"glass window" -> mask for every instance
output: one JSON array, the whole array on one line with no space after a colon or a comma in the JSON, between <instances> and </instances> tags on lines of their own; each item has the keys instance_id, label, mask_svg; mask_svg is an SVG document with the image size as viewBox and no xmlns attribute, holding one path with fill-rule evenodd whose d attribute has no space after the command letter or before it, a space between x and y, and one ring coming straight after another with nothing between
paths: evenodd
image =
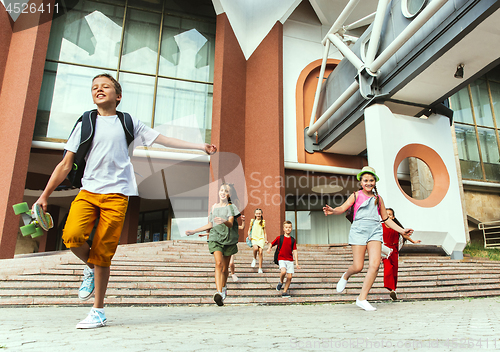
<instances>
[{"instance_id":1,"label":"glass window","mask_svg":"<svg viewBox=\"0 0 500 352\"><path fill-rule=\"evenodd\" d=\"M498 120L500 113L500 82L498 82L500 75L500 66L498 66L451 97L450 104L454 112L455 130L462 175L463 179L471 179L496 182L500 182L500 158Z\"/></svg>"},{"instance_id":2,"label":"glass window","mask_svg":"<svg viewBox=\"0 0 500 352\"><path fill-rule=\"evenodd\" d=\"M213 86L204 84L160 78L158 84L154 127L158 129L161 125L165 127L158 130L165 135L199 143L205 141L205 132L211 129L211 117L213 94Z\"/></svg>"},{"instance_id":3,"label":"glass window","mask_svg":"<svg viewBox=\"0 0 500 352\"><path fill-rule=\"evenodd\" d=\"M490 88L494 114L496 118L497 125L496 128L500 127L498 123L500 121L498 121L500 117L500 83L489 81Z\"/></svg>"},{"instance_id":4,"label":"glass window","mask_svg":"<svg viewBox=\"0 0 500 352\"><path fill-rule=\"evenodd\" d=\"M470 85L472 97L474 108L474 112L476 120L477 125L485 126L490 127L494 127L492 113L486 81L482 79L478 79Z\"/></svg>"},{"instance_id":5,"label":"glass window","mask_svg":"<svg viewBox=\"0 0 500 352\"><path fill-rule=\"evenodd\" d=\"M124 35L124 40L121 65L121 69L135 72L155 74L158 52L158 47L160 31L161 14L151 13L132 9L128 11Z\"/></svg>"},{"instance_id":6,"label":"glass window","mask_svg":"<svg viewBox=\"0 0 500 352\"><path fill-rule=\"evenodd\" d=\"M461 90L457 93L450 97L450 103L451 107L454 112L453 119L454 117L455 122L461 122L465 123L474 124L470 102L469 94L467 86Z\"/></svg>"},{"instance_id":7,"label":"glass window","mask_svg":"<svg viewBox=\"0 0 500 352\"><path fill-rule=\"evenodd\" d=\"M497 141L497 137L494 129L478 128L478 133L480 142L482 158L484 164L485 176L486 180L500 181L500 162L499 149Z\"/></svg>"},{"instance_id":8,"label":"glass window","mask_svg":"<svg viewBox=\"0 0 500 352\"><path fill-rule=\"evenodd\" d=\"M124 8L90 1L84 1L82 10L75 8L70 11L64 16L57 17L52 23L51 32L46 59L100 67L104 68L115 69L118 67L119 48L120 48Z\"/></svg>"},{"instance_id":9,"label":"glass window","mask_svg":"<svg viewBox=\"0 0 500 352\"><path fill-rule=\"evenodd\" d=\"M129 113L133 116L138 118L148 126L151 126L151 121L153 108L154 94L155 77L135 74L121 73L119 79L123 92L122 99L118 108Z\"/></svg>"},{"instance_id":10,"label":"glass window","mask_svg":"<svg viewBox=\"0 0 500 352\"><path fill-rule=\"evenodd\" d=\"M482 179L482 173L477 140L474 127L465 125L460 125L456 124L455 129L459 158L463 177L471 179Z\"/></svg>"},{"instance_id":11,"label":"glass window","mask_svg":"<svg viewBox=\"0 0 500 352\"><path fill-rule=\"evenodd\" d=\"M198 142L210 141L213 92L213 82L216 17L212 2L208 0L198 1L196 9L181 2L170 0L130 0L126 2L115 0L82 0L65 15L54 19L51 30L34 135L36 139L66 140L77 118L85 111L95 108L90 94L91 80L95 75L105 72L118 78L123 87L123 98L118 109L128 112L153 128L163 125L175 127L175 137Z\"/></svg>"}]
</instances>

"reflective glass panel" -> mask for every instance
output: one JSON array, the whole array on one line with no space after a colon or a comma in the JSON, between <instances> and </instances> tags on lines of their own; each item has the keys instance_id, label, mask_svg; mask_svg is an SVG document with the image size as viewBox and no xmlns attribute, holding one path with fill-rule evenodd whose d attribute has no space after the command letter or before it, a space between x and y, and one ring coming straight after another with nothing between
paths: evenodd
<instances>
[{"instance_id":1,"label":"reflective glass panel","mask_svg":"<svg viewBox=\"0 0 500 352\"><path fill-rule=\"evenodd\" d=\"M500 128L500 83L489 81L490 88L492 101L497 127L498 128Z\"/></svg>"},{"instance_id":2,"label":"reflective glass panel","mask_svg":"<svg viewBox=\"0 0 500 352\"><path fill-rule=\"evenodd\" d=\"M215 24L203 22L198 22L193 20L170 16L165 16L162 36L161 53L159 71L159 75L164 76L207 82L213 82L213 73L215 42Z\"/></svg>"},{"instance_id":3,"label":"reflective glass panel","mask_svg":"<svg viewBox=\"0 0 500 352\"><path fill-rule=\"evenodd\" d=\"M161 15L154 13L131 9L128 10L125 28L124 41L121 65L120 69L129 71L152 74L156 74L156 68L159 38Z\"/></svg>"},{"instance_id":4,"label":"reflective glass panel","mask_svg":"<svg viewBox=\"0 0 500 352\"><path fill-rule=\"evenodd\" d=\"M113 69L117 68L122 29L124 8L90 1L86 1L83 5L68 12L66 15L57 17L52 23L51 32L47 54L47 59L95 66Z\"/></svg>"},{"instance_id":5,"label":"reflective glass panel","mask_svg":"<svg viewBox=\"0 0 500 352\"><path fill-rule=\"evenodd\" d=\"M198 143L209 141L211 126L211 118L213 95L213 89L212 85L165 79L159 79L158 83L155 116L155 129L168 136L174 137Z\"/></svg>"},{"instance_id":6,"label":"reflective glass panel","mask_svg":"<svg viewBox=\"0 0 500 352\"><path fill-rule=\"evenodd\" d=\"M119 79L123 91L121 103L118 107L118 110L127 112L133 116L144 122L147 126L151 126L152 113L154 97L154 87L155 77L134 74L121 73Z\"/></svg>"},{"instance_id":7,"label":"reflective glass panel","mask_svg":"<svg viewBox=\"0 0 500 352\"><path fill-rule=\"evenodd\" d=\"M474 124L474 122L471 108L470 101L469 93L467 87L466 87L461 90L450 97L451 108L454 112L453 118L457 122L462 122L467 123Z\"/></svg>"},{"instance_id":8,"label":"reflective glass panel","mask_svg":"<svg viewBox=\"0 0 500 352\"><path fill-rule=\"evenodd\" d=\"M487 180L500 181L500 158L498 145L497 141L497 137L494 129L478 128L478 132L480 143L481 149L481 153L483 161L485 172L485 176Z\"/></svg>"},{"instance_id":9,"label":"reflective glass panel","mask_svg":"<svg viewBox=\"0 0 500 352\"><path fill-rule=\"evenodd\" d=\"M486 81L482 79L478 79L470 85L473 103L474 107L474 111L477 125L490 127L494 127L491 107L489 97Z\"/></svg>"},{"instance_id":10,"label":"reflective glass panel","mask_svg":"<svg viewBox=\"0 0 500 352\"><path fill-rule=\"evenodd\" d=\"M476 135L474 127L464 125L456 124L455 127L458 151L462 173L462 176L467 179L481 179L483 178L478 148Z\"/></svg>"},{"instance_id":11,"label":"reflective glass panel","mask_svg":"<svg viewBox=\"0 0 500 352\"><path fill-rule=\"evenodd\" d=\"M52 99L50 99L50 94L44 95L39 103L39 114L47 114L47 108L50 100L50 110L48 124L46 134L46 138L67 139L77 119L81 116L84 111L90 110L95 108L92 98L91 91L92 80L96 75L101 74L103 70L63 64L57 64L57 74L51 69L47 69L51 65L47 65L43 79L48 81L43 83L47 86L53 85L53 90ZM110 71L104 71L114 77L115 73Z\"/></svg>"}]
</instances>

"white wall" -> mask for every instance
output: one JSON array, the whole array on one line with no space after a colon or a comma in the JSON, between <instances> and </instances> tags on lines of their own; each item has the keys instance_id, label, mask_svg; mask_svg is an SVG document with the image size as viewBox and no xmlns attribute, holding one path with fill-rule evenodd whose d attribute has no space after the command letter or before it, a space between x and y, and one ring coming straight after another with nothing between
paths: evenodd
<instances>
[{"instance_id":1,"label":"white wall","mask_svg":"<svg viewBox=\"0 0 500 352\"><path fill-rule=\"evenodd\" d=\"M304 22L300 18L300 8L284 23L283 33L284 35L283 44L283 91L284 113L284 145L285 153L284 157L286 162L297 162L297 142L296 119L296 89L297 81L301 72L307 65L316 60L322 59L324 48L321 41L324 37L330 28L326 26L322 26L320 22L315 23L310 23L310 16L304 13ZM342 60L342 56L333 45L330 50L329 58Z\"/></svg>"},{"instance_id":2,"label":"white wall","mask_svg":"<svg viewBox=\"0 0 500 352\"><path fill-rule=\"evenodd\" d=\"M365 110L366 135L369 165L375 168L380 180L377 184L377 188L384 200L385 205L394 208L398 218L406 226L415 230L412 239L421 239L423 244L440 245L449 254L462 251L466 243L466 235L463 220L460 195L449 119L445 116L433 114L427 120L408 116L394 114L384 105L375 104ZM450 184L446 194L439 204L432 207L424 208L409 201L398 187L393 175L394 163L397 154L404 146L415 143L422 144L434 150L441 158L449 174Z\"/></svg>"}]
</instances>

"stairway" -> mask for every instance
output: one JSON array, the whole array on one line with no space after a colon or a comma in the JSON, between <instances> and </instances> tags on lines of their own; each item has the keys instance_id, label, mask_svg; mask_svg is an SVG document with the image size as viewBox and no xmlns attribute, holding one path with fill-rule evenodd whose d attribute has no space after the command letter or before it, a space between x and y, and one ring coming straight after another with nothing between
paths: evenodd
<instances>
[{"instance_id":1,"label":"stairway","mask_svg":"<svg viewBox=\"0 0 500 352\"><path fill-rule=\"evenodd\" d=\"M146 305L213 304L212 296L215 291L213 257L209 254L206 242L181 241L159 242L119 246L111 267L111 276L105 301L107 305ZM351 262L351 251L348 245L298 245L300 269L294 274L290 289L293 298L285 299L275 290L279 275L277 266L271 263L273 256L265 252L263 274L257 274L257 268L249 267L252 258L251 249L244 243L239 243L239 252L236 256L236 270L239 280L235 283L229 277L226 304L338 303L354 301L359 293L367 264L366 259L364 272L351 278L343 294L336 293L335 284ZM65 305L90 304L77 299L77 293L82 275L83 265L69 250L0 260L0 307L16 306ZM500 296L500 263L486 260L471 260L459 261L437 256L400 257L399 267L398 298L404 300L425 300L473 297ZM372 301L389 301L388 291L383 286L382 267L368 298Z\"/></svg>"}]
</instances>

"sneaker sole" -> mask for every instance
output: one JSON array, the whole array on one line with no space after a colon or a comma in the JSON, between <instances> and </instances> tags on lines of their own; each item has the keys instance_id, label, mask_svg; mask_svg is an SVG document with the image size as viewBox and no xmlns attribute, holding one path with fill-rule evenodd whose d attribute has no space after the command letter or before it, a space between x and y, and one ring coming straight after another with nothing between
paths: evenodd
<instances>
[{"instance_id":1,"label":"sneaker sole","mask_svg":"<svg viewBox=\"0 0 500 352\"><path fill-rule=\"evenodd\" d=\"M94 295L95 291L95 286L94 289L87 297L80 297L82 296L78 295L78 298L83 301L87 301L88 300Z\"/></svg>"},{"instance_id":2,"label":"sneaker sole","mask_svg":"<svg viewBox=\"0 0 500 352\"><path fill-rule=\"evenodd\" d=\"M89 329L98 328L106 326L107 322L107 320L105 320L102 324L94 325L87 325L81 324L83 325L77 324L76 327L78 329Z\"/></svg>"},{"instance_id":3,"label":"sneaker sole","mask_svg":"<svg viewBox=\"0 0 500 352\"><path fill-rule=\"evenodd\" d=\"M223 298L221 294L219 293L215 293L217 294L214 294L213 298L215 302L218 306L222 306L224 305L223 300Z\"/></svg>"},{"instance_id":4,"label":"sneaker sole","mask_svg":"<svg viewBox=\"0 0 500 352\"><path fill-rule=\"evenodd\" d=\"M391 299L394 301L398 300L397 299L397 295L396 292L392 291L391 290L390 295Z\"/></svg>"}]
</instances>

